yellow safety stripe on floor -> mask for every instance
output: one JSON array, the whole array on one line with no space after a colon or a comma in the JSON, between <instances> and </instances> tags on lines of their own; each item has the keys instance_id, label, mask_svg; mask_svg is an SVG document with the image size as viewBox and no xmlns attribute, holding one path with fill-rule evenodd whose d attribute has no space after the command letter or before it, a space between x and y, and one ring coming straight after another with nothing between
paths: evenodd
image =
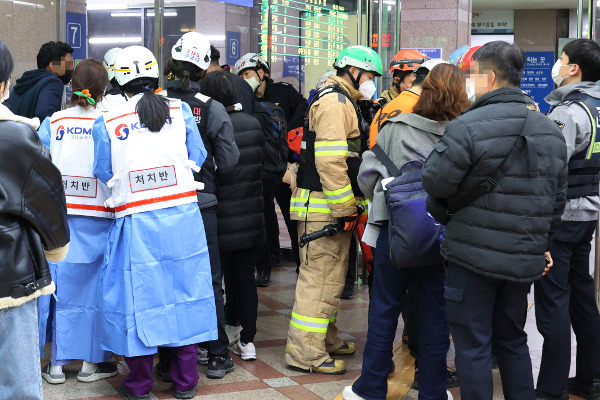
<instances>
[{"instance_id":1,"label":"yellow safety stripe on floor","mask_svg":"<svg viewBox=\"0 0 600 400\"><path fill-rule=\"evenodd\" d=\"M334 313L332 315L329 319L330 324L331 322L335 322L337 319L338 313L338 309L335 309Z\"/></svg>"},{"instance_id":2,"label":"yellow safety stripe on floor","mask_svg":"<svg viewBox=\"0 0 600 400\"><path fill-rule=\"evenodd\" d=\"M349 184L344 187L333 191L323 190L323 192L328 202L332 204L341 204L346 202L354 198L354 194L352 188L350 184Z\"/></svg>"},{"instance_id":3,"label":"yellow safety stripe on floor","mask_svg":"<svg viewBox=\"0 0 600 400\"><path fill-rule=\"evenodd\" d=\"M328 323L329 325L329 319L323 318L319 318L303 316L296 313L292 312L290 323L290 325L298 329L310 332L323 333L327 333Z\"/></svg>"},{"instance_id":4,"label":"yellow safety stripe on floor","mask_svg":"<svg viewBox=\"0 0 600 400\"><path fill-rule=\"evenodd\" d=\"M394 373L388 375L388 391L386 399L389 400L400 400L406 395L411 388L414 376L414 358L411 356L407 346L402 344L401 339L394 343L393 358L396 368ZM341 393L333 400L344 400Z\"/></svg>"},{"instance_id":5,"label":"yellow safety stripe on floor","mask_svg":"<svg viewBox=\"0 0 600 400\"><path fill-rule=\"evenodd\" d=\"M348 145L346 141L320 141L315 143L315 157L326 156L348 156Z\"/></svg>"}]
</instances>

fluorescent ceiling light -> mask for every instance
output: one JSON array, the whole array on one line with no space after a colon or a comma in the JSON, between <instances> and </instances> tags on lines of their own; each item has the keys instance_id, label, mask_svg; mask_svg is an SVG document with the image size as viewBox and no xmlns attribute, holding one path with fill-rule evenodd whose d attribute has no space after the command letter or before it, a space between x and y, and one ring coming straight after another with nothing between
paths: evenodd
<instances>
[{"instance_id":1,"label":"fluorescent ceiling light","mask_svg":"<svg viewBox=\"0 0 600 400\"><path fill-rule=\"evenodd\" d=\"M96 44L129 43L142 43L142 37L94 37L89 39L89 44Z\"/></svg>"},{"instance_id":2,"label":"fluorescent ceiling light","mask_svg":"<svg viewBox=\"0 0 600 400\"><path fill-rule=\"evenodd\" d=\"M123 4L119 4L115 3L111 4L98 3L94 3L90 4L89 1L87 4L86 2L87 10L122 10L127 9L127 5Z\"/></svg>"},{"instance_id":3,"label":"fluorescent ceiling light","mask_svg":"<svg viewBox=\"0 0 600 400\"><path fill-rule=\"evenodd\" d=\"M141 12L112 12L110 17L141 17ZM168 17L174 17L178 15L176 11L167 11L165 12L164 12L163 16ZM150 11L146 13L148 17L154 17L155 15L154 11Z\"/></svg>"},{"instance_id":4,"label":"fluorescent ceiling light","mask_svg":"<svg viewBox=\"0 0 600 400\"><path fill-rule=\"evenodd\" d=\"M29 6L40 8L44 8L44 6L43 4L39 4L26 1L14 0L11 2L14 4Z\"/></svg>"}]
</instances>

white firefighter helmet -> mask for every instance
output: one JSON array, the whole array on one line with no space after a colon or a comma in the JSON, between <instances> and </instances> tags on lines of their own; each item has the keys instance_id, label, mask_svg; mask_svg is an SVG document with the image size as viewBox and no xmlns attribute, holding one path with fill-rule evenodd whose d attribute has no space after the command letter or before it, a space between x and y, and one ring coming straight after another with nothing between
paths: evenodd
<instances>
[{"instance_id":1,"label":"white firefighter helmet","mask_svg":"<svg viewBox=\"0 0 600 400\"><path fill-rule=\"evenodd\" d=\"M444 60L440 59L429 59L415 68L414 71L415 75L420 69L426 69L430 72L434 67L440 64L450 64L450 63Z\"/></svg>"},{"instance_id":2,"label":"white firefighter helmet","mask_svg":"<svg viewBox=\"0 0 600 400\"><path fill-rule=\"evenodd\" d=\"M174 60L185 61L192 63L204 71L209 67L211 60L211 48L210 50L211 43L205 35L197 32L188 32L181 37L172 48L171 56Z\"/></svg>"},{"instance_id":3,"label":"white firefighter helmet","mask_svg":"<svg viewBox=\"0 0 600 400\"><path fill-rule=\"evenodd\" d=\"M111 80L115 77L114 70L114 63L117 56L122 50L122 48L116 47L107 51L105 55L104 54L103 64L107 71L109 81L113 81Z\"/></svg>"},{"instance_id":4,"label":"white firefighter helmet","mask_svg":"<svg viewBox=\"0 0 600 400\"><path fill-rule=\"evenodd\" d=\"M140 46L131 46L124 49L120 52L115 61L114 67L115 77L121 87L137 78L159 78L159 68L155 57L151 51L144 47Z\"/></svg>"},{"instance_id":5,"label":"white firefighter helmet","mask_svg":"<svg viewBox=\"0 0 600 400\"><path fill-rule=\"evenodd\" d=\"M244 70L250 68L255 69L260 66L268 72L270 71L269 65L259 54L255 53L247 53L239 59L236 63L234 67L234 73L238 75Z\"/></svg>"}]
</instances>

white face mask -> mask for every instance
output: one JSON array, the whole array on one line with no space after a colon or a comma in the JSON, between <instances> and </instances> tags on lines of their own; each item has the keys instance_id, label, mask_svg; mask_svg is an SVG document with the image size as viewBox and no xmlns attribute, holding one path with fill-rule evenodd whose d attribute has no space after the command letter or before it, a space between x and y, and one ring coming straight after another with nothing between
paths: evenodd
<instances>
[{"instance_id":1,"label":"white face mask","mask_svg":"<svg viewBox=\"0 0 600 400\"><path fill-rule=\"evenodd\" d=\"M360 99L362 100L370 100L376 92L376 87L373 81L371 80L367 80L360 84L358 91L364 96Z\"/></svg>"},{"instance_id":2,"label":"white face mask","mask_svg":"<svg viewBox=\"0 0 600 400\"><path fill-rule=\"evenodd\" d=\"M551 74L553 80L557 87L560 87L563 82L563 80L567 78L568 77L563 77L559 76L561 67L573 65L574 64L569 64L563 65L560 60L561 59L557 60L552 69Z\"/></svg>"},{"instance_id":3,"label":"white face mask","mask_svg":"<svg viewBox=\"0 0 600 400\"><path fill-rule=\"evenodd\" d=\"M466 89L467 95L469 99L470 100L474 102L476 99L476 90L475 81L471 78L466 77Z\"/></svg>"},{"instance_id":4,"label":"white face mask","mask_svg":"<svg viewBox=\"0 0 600 400\"><path fill-rule=\"evenodd\" d=\"M256 90L260 85L260 84L259 80L255 77L254 76L245 80L251 87L253 91L257 91Z\"/></svg>"},{"instance_id":5,"label":"white face mask","mask_svg":"<svg viewBox=\"0 0 600 400\"><path fill-rule=\"evenodd\" d=\"M9 98L10 92L9 90L10 86L10 81L6 81L5 84L5 91L0 98L0 103L5 101Z\"/></svg>"}]
</instances>

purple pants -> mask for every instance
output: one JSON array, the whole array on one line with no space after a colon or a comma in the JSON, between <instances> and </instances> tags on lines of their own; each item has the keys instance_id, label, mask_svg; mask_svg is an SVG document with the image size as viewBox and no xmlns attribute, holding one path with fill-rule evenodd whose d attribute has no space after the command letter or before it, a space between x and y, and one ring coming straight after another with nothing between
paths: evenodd
<instances>
[{"instance_id":1,"label":"purple pants","mask_svg":"<svg viewBox=\"0 0 600 400\"><path fill-rule=\"evenodd\" d=\"M170 366L170 373L174 388L178 391L188 391L196 386L199 378L197 370L197 344L183 346L172 348L173 359ZM149 393L153 386L152 369L154 355L145 355L147 356L129 357L124 357L131 371L124 380L125 387L130 394L140 396Z\"/></svg>"}]
</instances>

